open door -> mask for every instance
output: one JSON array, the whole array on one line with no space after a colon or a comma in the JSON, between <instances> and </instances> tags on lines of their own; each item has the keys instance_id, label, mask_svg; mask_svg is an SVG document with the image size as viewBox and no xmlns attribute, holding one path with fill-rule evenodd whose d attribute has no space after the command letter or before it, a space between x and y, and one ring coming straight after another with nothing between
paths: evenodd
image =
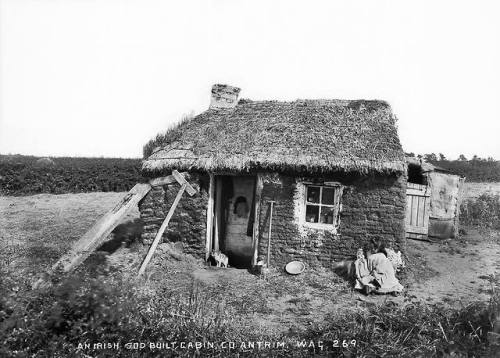
<instances>
[{"instance_id":1,"label":"open door","mask_svg":"<svg viewBox=\"0 0 500 358\"><path fill-rule=\"evenodd\" d=\"M207 237L207 241L211 240L209 244L207 242L207 249L219 250L223 253L228 256L230 266L240 268L247 268L251 267L254 254L254 229L255 213L256 177L248 175L243 176L223 175L216 175L213 181L213 219L211 239Z\"/></svg>"}]
</instances>

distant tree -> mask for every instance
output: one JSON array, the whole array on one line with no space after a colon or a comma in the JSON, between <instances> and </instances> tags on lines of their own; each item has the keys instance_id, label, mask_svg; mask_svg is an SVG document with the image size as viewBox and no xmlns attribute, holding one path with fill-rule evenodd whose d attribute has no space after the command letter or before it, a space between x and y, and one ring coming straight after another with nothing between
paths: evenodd
<instances>
[{"instance_id":1,"label":"distant tree","mask_svg":"<svg viewBox=\"0 0 500 358\"><path fill-rule=\"evenodd\" d=\"M472 159L472 161L478 161L481 159L476 155L474 155Z\"/></svg>"},{"instance_id":2,"label":"distant tree","mask_svg":"<svg viewBox=\"0 0 500 358\"><path fill-rule=\"evenodd\" d=\"M424 159L429 162L436 161L437 161L437 157L436 154L432 153L428 153L430 154L424 154Z\"/></svg>"},{"instance_id":3,"label":"distant tree","mask_svg":"<svg viewBox=\"0 0 500 358\"><path fill-rule=\"evenodd\" d=\"M405 152L405 155L409 157L415 157L415 153L413 152Z\"/></svg>"},{"instance_id":4,"label":"distant tree","mask_svg":"<svg viewBox=\"0 0 500 358\"><path fill-rule=\"evenodd\" d=\"M439 160L441 161L445 161L446 159L445 155L443 153L439 153Z\"/></svg>"},{"instance_id":5,"label":"distant tree","mask_svg":"<svg viewBox=\"0 0 500 358\"><path fill-rule=\"evenodd\" d=\"M460 154L458 158L459 161L467 161L467 158L462 154Z\"/></svg>"}]
</instances>

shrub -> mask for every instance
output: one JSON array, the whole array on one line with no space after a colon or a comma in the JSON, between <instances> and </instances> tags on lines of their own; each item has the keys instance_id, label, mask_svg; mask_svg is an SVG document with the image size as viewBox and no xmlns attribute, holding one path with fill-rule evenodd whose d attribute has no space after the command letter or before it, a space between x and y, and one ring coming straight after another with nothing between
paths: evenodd
<instances>
[{"instance_id":1,"label":"shrub","mask_svg":"<svg viewBox=\"0 0 500 358\"><path fill-rule=\"evenodd\" d=\"M24 292L22 296L13 294L0 300L0 356L7 356L13 353L36 357L61 356L73 356L77 354L79 344L99 342L120 342L121 347L120 356L133 356L137 352L123 350L123 345L127 342L196 341L205 340L218 341L230 333L228 316L224 311L224 306L219 302L215 302L201 291L195 284L187 294L172 291L165 287L153 291L146 285L123 279L101 276L93 279L90 274L80 272L54 281L52 287L36 291ZM111 352L91 349L85 353L104 355Z\"/></svg>"},{"instance_id":2,"label":"shrub","mask_svg":"<svg viewBox=\"0 0 500 358\"><path fill-rule=\"evenodd\" d=\"M468 199L461 204L460 211L460 223L465 225L478 226L484 228L500 229L500 196L484 193L476 199Z\"/></svg>"}]
</instances>

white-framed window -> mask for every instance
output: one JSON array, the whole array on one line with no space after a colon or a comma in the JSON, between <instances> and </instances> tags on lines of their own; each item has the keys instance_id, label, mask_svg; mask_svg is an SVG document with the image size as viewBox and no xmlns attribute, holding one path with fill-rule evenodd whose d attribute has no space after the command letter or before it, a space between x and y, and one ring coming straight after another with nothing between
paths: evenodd
<instances>
[{"instance_id":1,"label":"white-framed window","mask_svg":"<svg viewBox=\"0 0 500 358\"><path fill-rule=\"evenodd\" d=\"M306 184L305 182L305 195L303 215L304 223L308 226L336 230L339 224L339 214L341 206L340 202L342 191L342 186L338 185L326 185Z\"/></svg>"}]
</instances>

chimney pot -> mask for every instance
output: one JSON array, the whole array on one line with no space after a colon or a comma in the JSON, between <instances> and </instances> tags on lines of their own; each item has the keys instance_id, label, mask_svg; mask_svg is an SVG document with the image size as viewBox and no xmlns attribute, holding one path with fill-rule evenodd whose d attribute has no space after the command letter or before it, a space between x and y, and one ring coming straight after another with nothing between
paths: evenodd
<instances>
[{"instance_id":1,"label":"chimney pot","mask_svg":"<svg viewBox=\"0 0 500 358\"><path fill-rule=\"evenodd\" d=\"M213 84L211 92L211 98L210 109L216 109L214 110L222 109L235 108L238 102L239 91L242 89L223 84Z\"/></svg>"}]
</instances>

